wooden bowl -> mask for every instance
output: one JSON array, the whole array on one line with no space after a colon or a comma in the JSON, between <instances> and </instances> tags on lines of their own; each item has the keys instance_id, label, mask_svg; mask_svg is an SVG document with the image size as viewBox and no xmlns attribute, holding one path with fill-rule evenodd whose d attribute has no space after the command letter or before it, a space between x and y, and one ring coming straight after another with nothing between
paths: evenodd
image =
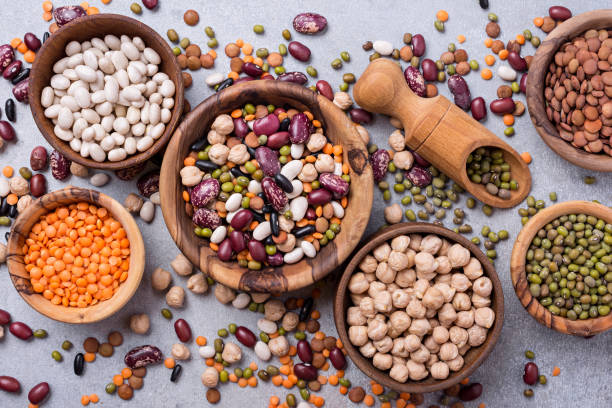
<instances>
[{"instance_id":1,"label":"wooden bowl","mask_svg":"<svg viewBox=\"0 0 612 408\"><path fill-rule=\"evenodd\" d=\"M112 315L122 308L130 299L136 291L143 275L145 263L145 250L143 240L139 228L130 214L123 206L112 198L97 191L70 186L63 189L49 193L36 200L23 212L19 215L11 229L7 249L7 261L10 277L15 287L23 299L38 312L55 320L68 323L92 323L106 318ZM119 222L125 230L130 243L131 252L128 277L119 287L116 293L109 299L85 308L67 307L60 305L54 305L40 294L33 291L28 272L25 267L22 250L25 240L34 224L39 221L40 216L60 206L84 201L98 206L106 208L115 220Z\"/></svg>"},{"instance_id":2,"label":"wooden bowl","mask_svg":"<svg viewBox=\"0 0 612 408\"><path fill-rule=\"evenodd\" d=\"M109 170L118 170L135 166L150 159L167 144L183 112L184 100L184 90L182 73L175 56L165 40L150 27L137 20L122 15L112 14L98 14L81 17L62 27L52 35L48 39L37 53L29 78L29 104L35 121L41 133L51 145L69 159L88 167ZM113 162L109 161L99 162L82 156L54 134L52 121L44 116L44 108L40 101L42 90L49 85L50 79L54 74L52 67L57 61L65 56L64 50L67 43L74 40L79 41L89 40L94 37L103 37L108 34L135 36L141 37L147 46L155 50L161 56L160 72L165 72L174 83L176 89L174 97L175 101L170 120L167 124L164 133L148 150L132 155L121 161Z\"/></svg>"},{"instance_id":3,"label":"wooden bowl","mask_svg":"<svg viewBox=\"0 0 612 408\"><path fill-rule=\"evenodd\" d=\"M600 204L586 201L568 201L551 206L540 211L527 222L517 237L512 251L510 269L512 281L516 295L529 314L540 323L561 333L576 335L586 337L602 332L612 328L612 313L606 316L584 320L577 320L573 321L563 317L554 315L536 299L531 294L525 270L525 257L532 240L538 231L548 223L563 215L581 213L595 216L604 220L608 223L612 223L612 209Z\"/></svg>"},{"instance_id":4,"label":"wooden bowl","mask_svg":"<svg viewBox=\"0 0 612 408\"><path fill-rule=\"evenodd\" d=\"M325 98L304 87L295 84L268 80L258 80L234 85L208 98L187 115L174 134L165 154L161 170L160 189L163 215L168 230L179 248L191 262L217 281L232 288L248 291L278 293L300 289L324 277L342 263L359 242L369 220L373 197L373 178L365 145L347 115ZM308 110L322 122L327 136L334 144L342 144L344 160L349 166L351 182L348 205L343 219L341 232L313 258L305 258L296 264L265 268L255 271L240 267L237 262L222 262L210 248L208 240L196 236L191 218L187 216L182 195L183 188L179 172L183 165L183 159L190 153L190 145L205 136L214 119L220 114L228 113L246 103L274 104L278 106L289 105L301 110Z\"/></svg>"},{"instance_id":5,"label":"wooden bowl","mask_svg":"<svg viewBox=\"0 0 612 408\"><path fill-rule=\"evenodd\" d=\"M493 265L477 246L464 237L443 227L428 223L415 222L398 224L385 228L368 239L366 244L353 256L340 279L334 302L334 320L340 338L348 355L358 368L370 378L383 385L399 392L418 393L426 393L438 391L451 387L470 375L477 369L492 351L501 333L504 317L504 301L502 287ZM348 326L345 319L346 313L351 301L348 291L349 280L363 258L379 245L401 235L414 233L421 234L435 234L452 242L458 243L470 250L471 254L479 260L482 265L484 274L492 281L493 287L491 308L495 311L495 321L493 327L489 329L486 341L478 347L472 348L464 355L464 365L458 372L452 372L446 380L437 380L429 376L425 379L418 381L399 382L391 378L386 371L382 371L372 365L372 360L363 356L358 349L350 341L348 335Z\"/></svg>"},{"instance_id":6,"label":"wooden bowl","mask_svg":"<svg viewBox=\"0 0 612 408\"><path fill-rule=\"evenodd\" d=\"M560 138L559 133L555 126L547 117L544 94L546 74L557 50L566 42L590 29L612 28L612 9L587 11L564 22L553 30L539 46L532 62L528 73L526 98L531 119L539 135L550 148L566 160L576 165L590 170L608 172L612 172L612 157L604 153L594 154L574 147L569 143Z\"/></svg>"}]
</instances>

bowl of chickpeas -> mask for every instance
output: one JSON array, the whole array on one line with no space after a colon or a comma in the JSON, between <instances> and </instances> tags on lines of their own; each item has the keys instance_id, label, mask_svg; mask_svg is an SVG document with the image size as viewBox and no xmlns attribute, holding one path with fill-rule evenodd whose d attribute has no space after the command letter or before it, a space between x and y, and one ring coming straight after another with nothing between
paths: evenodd
<instances>
[{"instance_id":1,"label":"bowl of chickpeas","mask_svg":"<svg viewBox=\"0 0 612 408\"><path fill-rule=\"evenodd\" d=\"M122 308L131 298L138 288L144 271L145 259L144 243L139 228L130 214L122 205L110 197L97 191L74 187L68 187L47 194L36 200L19 215L10 232L7 248L7 261L10 277L19 294L29 305L42 314L55 320L70 323L92 323L109 317Z\"/></svg>"}]
</instances>

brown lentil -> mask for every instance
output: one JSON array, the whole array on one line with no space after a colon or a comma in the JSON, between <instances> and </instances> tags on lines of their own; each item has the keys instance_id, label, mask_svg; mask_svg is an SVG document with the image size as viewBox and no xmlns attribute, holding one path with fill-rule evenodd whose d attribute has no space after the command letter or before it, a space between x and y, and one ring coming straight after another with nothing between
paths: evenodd
<instances>
[{"instance_id":1,"label":"brown lentil","mask_svg":"<svg viewBox=\"0 0 612 408\"><path fill-rule=\"evenodd\" d=\"M335 337L329 336L328 336L323 340L324 346L324 348L328 350L332 350L336 345L337 341Z\"/></svg>"},{"instance_id":2,"label":"brown lentil","mask_svg":"<svg viewBox=\"0 0 612 408\"><path fill-rule=\"evenodd\" d=\"M126 384L123 384L118 387L118 389L117 393L120 398L124 400L130 400L133 396L133 389L130 385Z\"/></svg>"},{"instance_id":3,"label":"brown lentil","mask_svg":"<svg viewBox=\"0 0 612 408\"><path fill-rule=\"evenodd\" d=\"M505 48L504 44L503 42L499 40L494 40L491 46L491 51L496 54L497 54L502 50Z\"/></svg>"},{"instance_id":4,"label":"brown lentil","mask_svg":"<svg viewBox=\"0 0 612 408\"><path fill-rule=\"evenodd\" d=\"M510 86L506 85L501 85L497 90L497 94L498 98L503 98L512 97L513 93L512 89Z\"/></svg>"},{"instance_id":5,"label":"brown lentil","mask_svg":"<svg viewBox=\"0 0 612 408\"><path fill-rule=\"evenodd\" d=\"M190 56L188 57L187 58L187 68L191 70L196 70L201 68L201 63L199 57L194 56Z\"/></svg>"},{"instance_id":6,"label":"brown lentil","mask_svg":"<svg viewBox=\"0 0 612 408\"><path fill-rule=\"evenodd\" d=\"M142 377L138 377L133 375L128 378L128 383L133 389L137 390L142 388L144 383Z\"/></svg>"},{"instance_id":7,"label":"brown lentil","mask_svg":"<svg viewBox=\"0 0 612 408\"><path fill-rule=\"evenodd\" d=\"M407 45L402 47L399 51L399 56L403 61L408 62L412 59L413 55L413 51L411 47Z\"/></svg>"},{"instance_id":8,"label":"brown lentil","mask_svg":"<svg viewBox=\"0 0 612 408\"><path fill-rule=\"evenodd\" d=\"M239 56L241 51L240 47L234 43L230 43L226 45L225 49L225 53L229 58L233 58Z\"/></svg>"},{"instance_id":9,"label":"brown lentil","mask_svg":"<svg viewBox=\"0 0 612 408\"><path fill-rule=\"evenodd\" d=\"M83 347L86 352L91 353L97 353L99 348L99 343L97 339L92 337L89 337L84 340Z\"/></svg>"},{"instance_id":10,"label":"brown lentil","mask_svg":"<svg viewBox=\"0 0 612 408\"><path fill-rule=\"evenodd\" d=\"M231 71L239 73L242 72L242 68L244 64L244 61L239 57L232 57L230 61L230 67Z\"/></svg>"},{"instance_id":11,"label":"brown lentil","mask_svg":"<svg viewBox=\"0 0 612 408\"><path fill-rule=\"evenodd\" d=\"M120 332L114 331L108 335L108 341L112 346L117 347L123 344L123 338Z\"/></svg>"},{"instance_id":12,"label":"brown lentil","mask_svg":"<svg viewBox=\"0 0 612 408\"><path fill-rule=\"evenodd\" d=\"M101 344L98 350L101 356L105 357L109 357L113 355L114 351L114 347L109 343L105 343Z\"/></svg>"},{"instance_id":13,"label":"brown lentil","mask_svg":"<svg viewBox=\"0 0 612 408\"><path fill-rule=\"evenodd\" d=\"M544 17L542 26L539 28L546 33L548 33L553 30L556 26L556 22L551 17L548 16Z\"/></svg>"},{"instance_id":14,"label":"brown lentil","mask_svg":"<svg viewBox=\"0 0 612 408\"><path fill-rule=\"evenodd\" d=\"M485 31L490 38L496 38L499 36L500 32L500 27L498 23L491 21L486 25Z\"/></svg>"},{"instance_id":15,"label":"brown lentil","mask_svg":"<svg viewBox=\"0 0 612 408\"><path fill-rule=\"evenodd\" d=\"M202 67L206 69L212 68L214 65L214 59L210 54L206 53L207 54L202 54L200 57L200 62Z\"/></svg>"},{"instance_id":16,"label":"brown lentil","mask_svg":"<svg viewBox=\"0 0 612 408\"><path fill-rule=\"evenodd\" d=\"M308 383L308 388L313 391L316 392L318 392L321 388L321 384L317 381L312 381Z\"/></svg>"},{"instance_id":17,"label":"brown lentil","mask_svg":"<svg viewBox=\"0 0 612 408\"><path fill-rule=\"evenodd\" d=\"M410 399L411 400L409 401L418 406L424 402L424 398L423 394L417 393L411 393Z\"/></svg>"},{"instance_id":18,"label":"brown lentil","mask_svg":"<svg viewBox=\"0 0 612 408\"><path fill-rule=\"evenodd\" d=\"M455 69L456 69L456 73L463 76L468 74L469 73L471 69L469 65L470 64L465 61L460 61L462 62L457 63Z\"/></svg>"},{"instance_id":19,"label":"brown lentil","mask_svg":"<svg viewBox=\"0 0 612 408\"><path fill-rule=\"evenodd\" d=\"M311 333L316 333L320 328L320 323L316 320L310 319L306 324L306 330Z\"/></svg>"},{"instance_id":20,"label":"brown lentil","mask_svg":"<svg viewBox=\"0 0 612 408\"><path fill-rule=\"evenodd\" d=\"M455 62L460 63L458 62L463 62L468 60L468 56L467 52L463 49L458 49L453 53Z\"/></svg>"},{"instance_id":21,"label":"brown lentil","mask_svg":"<svg viewBox=\"0 0 612 408\"><path fill-rule=\"evenodd\" d=\"M315 367L318 368L322 368L326 361L326 359L322 353L316 352L314 353L313 354L313 359L311 364Z\"/></svg>"},{"instance_id":22,"label":"brown lentil","mask_svg":"<svg viewBox=\"0 0 612 408\"><path fill-rule=\"evenodd\" d=\"M365 397L365 390L361 387L357 386L359 387L354 387L349 390L348 396L351 402L355 403L359 403L362 402Z\"/></svg>"},{"instance_id":23,"label":"brown lentil","mask_svg":"<svg viewBox=\"0 0 612 408\"><path fill-rule=\"evenodd\" d=\"M193 80L191 74L187 72L182 72L184 86L185 88L189 88L192 84Z\"/></svg>"},{"instance_id":24,"label":"brown lentil","mask_svg":"<svg viewBox=\"0 0 612 408\"><path fill-rule=\"evenodd\" d=\"M184 21L187 25L192 26L196 25L199 21L199 15L196 10L190 9L185 12L183 17Z\"/></svg>"},{"instance_id":25,"label":"brown lentil","mask_svg":"<svg viewBox=\"0 0 612 408\"><path fill-rule=\"evenodd\" d=\"M207 390L206 395L207 401L212 404L217 404L220 400L220 393L216 388L212 388Z\"/></svg>"},{"instance_id":26,"label":"brown lentil","mask_svg":"<svg viewBox=\"0 0 612 408\"><path fill-rule=\"evenodd\" d=\"M146 367L141 367L132 370L132 375L138 377L143 378L145 377L147 372Z\"/></svg>"},{"instance_id":27,"label":"brown lentil","mask_svg":"<svg viewBox=\"0 0 612 408\"><path fill-rule=\"evenodd\" d=\"M199 46L195 44L190 44L185 50L185 54L188 58L192 56L194 56L199 57L201 54L201 50Z\"/></svg>"},{"instance_id":28,"label":"brown lentil","mask_svg":"<svg viewBox=\"0 0 612 408\"><path fill-rule=\"evenodd\" d=\"M313 338L311 341L310 345L313 351L318 352L320 352L325 348L324 341L316 338Z\"/></svg>"},{"instance_id":29,"label":"brown lentil","mask_svg":"<svg viewBox=\"0 0 612 408\"><path fill-rule=\"evenodd\" d=\"M183 54L181 54L177 56L177 61L181 69L186 69L187 67L187 56Z\"/></svg>"},{"instance_id":30,"label":"brown lentil","mask_svg":"<svg viewBox=\"0 0 612 408\"><path fill-rule=\"evenodd\" d=\"M515 116L519 116L523 115L526 109L524 104L520 101L515 101L515 108L512 114Z\"/></svg>"}]
</instances>

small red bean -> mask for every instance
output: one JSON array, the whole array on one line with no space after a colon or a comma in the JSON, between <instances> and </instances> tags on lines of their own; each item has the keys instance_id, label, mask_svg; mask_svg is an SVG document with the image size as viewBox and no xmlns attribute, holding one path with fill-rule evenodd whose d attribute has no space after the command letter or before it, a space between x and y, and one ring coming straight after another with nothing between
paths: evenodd
<instances>
[{"instance_id":1,"label":"small red bean","mask_svg":"<svg viewBox=\"0 0 612 408\"><path fill-rule=\"evenodd\" d=\"M251 330L246 327L242 326L237 326L235 336L239 342L247 347L251 348L255 345L257 340L254 334Z\"/></svg>"},{"instance_id":2,"label":"small red bean","mask_svg":"<svg viewBox=\"0 0 612 408\"><path fill-rule=\"evenodd\" d=\"M511 113L515 110L515 105L513 99L509 97L505 98L501 98L495 100L490 103L490 110L494 113L498 115L502 115Z\"/></svg>"},{"instance_id":3,"label":"small red bean","mask_svg":"<svg viewBox=\"0 0 612 408\"><path fill-rule=\"evenodd\" d=\"M331 101L333 101L333 91L330 84L327 81L323 80L318 80L316 84L316 88L319 93Z\"/></svg>"},{"instance_id":4,"label":"small red bean","mask_svg":"<svg viewBox=\"0 0 612 408\"><path fill-rule=\"evenodd\" d=\"M16 378L8 376L0 376L0 390L6 391L7 392L14 393L19 392L20 388L21 387L19 382Z\"/></svg>"},{"instance_id":5,"label":"small red bean","mask_svg":"<svg viewBox=\"0 0 612 408\"><path fill-rule=\"evenodd\" d=\"M359 108L352 108L349 113L352 121L361 124L366 124L370 123L372 119L372 115L368 112L363 109Z\"/></svg>"},{"instance_id":6,"label":"small red bean","mask_svg":"<svg viewBox=\"0 0 612 408\"><path fill-rule=\"evenodd\" d=\"M11 141L15 139L15 131L11 124L9 122L2 120L0 120L0 136L3 140L7 141Z\"/></svg>"},{"instance_id":7,"label":"small red bean","mask_svg":"<svg viewBox=\"0 0 612 408\"><path fill-rule=\"evenodd\" d=\"M346 359L342 350L337 347L334 347L330 352L329 358L330 358L332 364L337 370L341 370L345 368L346 364Z\"/></svg>"},{"instance_id":8,"label":"small red bean","mask_svg":"<svg viewBox=\"0 0 612 408\"><path fill-rule=\"evenodd\" d=\"M7 311L0 309L0 325L5 325L11 322L11 317L9 313Z\"/></svg>"},{"instance_id":9,"label":"small red bean","mask_svg":"<svg viewBox=\"0 0 612 408\"><path fill-rule=\"evenodd\" d=\"M49 393L50 389L48 382L41 382L33 387L28 393L28 397L29 401L33 404L38 404L42 402L46 398Z\"/></svg>"},{"instance_id":10,"label":"small red bean","mask_svg":"<svg viewBox=\"0 0 612 408\"><path fill-rule=\"evenodd\" d=\"M232 249L231 244L229 238L227 238L219 244L219 248L217 252L217 256L221 261L226 262L230 261L232 257Z\"/></svg>"},{"instance_id":11,"label":"small red bean","mask_svg":"<svg viewBox=\"0 0 612 408\"><path fill-rule=\"evenodd\" d=\"M473 118L479 121L483 120L486 117L487 113L486 104L484 98L480 97L477 97L471 101L471 103L470 107Z\"/></svg>"},{"instance_id":12,"label":"small red bean","mask_svg":"<svg viewBox=\"0 0 612 408\"><path fill-rule=\"evenodd\" d=\"M33 331L29 326L22 322L17 322L10 323L9 331L15 336L23 340L27 340L33 336Z\"/></svg>"},{"instance_id":13,"label":"small red bean","mask_svg":"<svg viewBox=\"0 0 612 408\"><path fill-rule=\"evenodd\" d=\"M526 71L527 69L527 64L526 60L522 57L521 58L520 54L514 51L510 51L508 55L507 59L512 68L519 72Z\"/></svg>"},{"instance_id":14,"label":"small red bean","mask_svg":"<svg viewBox=\"0 0 612 408\"><path fill-rule=\"evenodd\" d=\"M572 17L572 12L568 8L561 6L553 6L549 8L549 15L553 20L560 21L564 21Z\"/></svg>"},{"instance_id":15,"label":"small red bean","mask_svg":"<svg viewBox=\"0 0 612 408\"><path fill-rule=\"evenodd\" d=\"M316 380L317 376L317 371L316 367L312 366L313 365L300 363L294 366L294 374L300 379L307 381L312 381Z\"/></svg>"},{"instance_id":16,"label":"small red bean","mask_svg":"<svg viewBox=\"0 0 612 408\"><path fill-rule=\"evenodd\" d=\"M251 240L248 244L248 249L250 254L255 261L262 262L266 261L267 257L267 254L266 254L264 245L259 241L255 240Z\"/></svg>"},{"instance_id":17,"label":"small red bean","mask_svg":"<svg viewBox=\"0 0 612 408\"><path fill-rule=\"evenodd\" d=\"M29 32L24 35L24 42L29 50L36 52L41 46L42 45L40 39L34 34L30 32Z\"/></svg>"},{"instance_id":18,"label":"small red bean","mask_svg":"<svg viewBox=\"0 0 612 408\"><path fill-rule=\"evenodd\" d=\"M482 394L483 386L479 383L473 383L461 388L459 394L459 398L463 401L471 401L477 399Z\"/></svg>"},{"instance_id":19,"label":"small red bean","mask_svg":"<svg viewBox=\"0 0 612 408\"><path fill-rule=\"evenodd\" d=\"M436 65L434 61L430 59L424 59L421 64L424 78L428 81L436 81L437 79L438 74L438 70Z\"/></svg>"},{"instance_id":20,"label":"small red bean","mask_svg":"<svg viewBox=\"0 0 612 408\"><path fill-rule=\"evenodd\" d=\"M239 231L247 227L251 222L253 218L253 215L251 211L247 209L241 209L234 215L232 219L230 224L233 229Z\"/></svg>"},{"instance_id":21,"label":"small red bean","mask_svg":"<svg viewBox=\"0 0 612 408\"><path fill-rule=\"evenodd\" d=\"M305 363L311 363L313 358L313 355L312 350L309 343L305 340L300 340L297 344L296 349L297 347L297 354L301 361ZM331 359L331 355L330 353L330 357Z\"/></svg>"},{"instance_id":22,"label":"small red bean","mask_svg":"<svg viewBox=\"0 0 612 408\"><path fill-rule=\"evenodd\" d=\"M526 92L526 86L528 75L528 73L524 73L521 77L520 81L520 85L519 86L520 90L524 95Z\"/></svg>"},{"instance_id":23,"label":"small red bean","mask_svg":"<svg viewBox=\"0 0 612 408\"><path fill-rule=\"evenodd\" d=\"M323 205L331 201L332 197L332 193L325 189L321 188L313 191L308 194L307 199L309 204L314 206Z\"/></svg>"},{"instance_id":24,"label":"small red bean","mask_svg":"<svg viewBox=\"0 0 612 408\"><path fill-rule=\"evenodd\" d=\"M43 195L47 192L47 182L45 176L42 174L36 174L31 177L30 182L30 190L31 194L35 197L39 197Z\"/></svg>"},{"instance_id":25,"label":"small red bean","mask_svg":"<svg viewBox=\"0 0 612 408\"><path fill-rule=\"evenodd\" d=\"M291 41L288 46L288 50L291 55L295 58L300 61L305 62L309 60L311 55L311 52L309 48L303 44L297 41Z\"/></svg>"},{"instance_id":26,"label":"small red bean","mask_svg":"<svg viewBox=\"0 0 612 408\"><path fill-rule=\"evenodd\" d=\"M412 40L413 55L419 57L420 57L425 54L426 49L426 45L424 37L420 34L415 34L417 35L413 35Z\"/></svg>"},{"instance_id":27,"label":"small red bean","mask_svg":"<svg viewBox=\"0 0 612 408\"><path fill-rule=\"evenodd\" d=\"M536 364L532 362L525 363L523 379L526 384L530 385L534 385L537 381L539 376L539 372L538 368Z\"/></svg>"},{"instance_id":28,"label":"small red bean","mask_svg":"<svg viewBox=\"0 0 612 408\"><path fill-rule=\"evenodd\" d=\"M244 235L241 231L235 230L234 230L230 233L229 238L231 247L234 252L238 253L245 249L246 248L246 244Z\"/></svg>"},{"instance_id":29,"label":"small red bean","mask_svg":"<svg viewBox=\"0 0 612 408\"><path fill-rule=\"evenodd\" d=\"M183 342L187 342L191 339L192 335L192 332L189 324L183 319L178 319L174 324L175 331L179 339Z\"/></svg>"}]
</instances>

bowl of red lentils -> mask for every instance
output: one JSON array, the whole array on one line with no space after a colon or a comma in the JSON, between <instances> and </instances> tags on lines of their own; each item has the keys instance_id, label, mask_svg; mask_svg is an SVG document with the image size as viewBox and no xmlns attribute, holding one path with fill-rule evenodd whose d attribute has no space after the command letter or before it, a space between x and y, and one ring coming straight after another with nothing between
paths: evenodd
<instances>
[{"instance_id":1,"label":"bowl of red lentils","mask_svg":"<svg viewBox=\"0 0 612 408\"><path fill-rule=\"evenodd\" d=\"M55 320L70 323L91 323L107 318L122 308L136 292L144 272L145 252L142 236L133 218L122 205L110 197L97 191L74 187L66 187L43 196L32 203L17 219L10 232L7 249L7 262L10 276L17 291L28 304L42 314Z\"/></svg>"},{"instance_id":2,"label":"bowl of red lentils","mask_svg":"<svg viewBox=\"0 0 612 408\"><path fill-rule=\"evenodd\" d=\"M302 288L324 277L343 262L358 243L369 219L372 200L372 170L368 163L366 147L350 119L327 98L296 84L270 80L256 80L232 85L210 97L188 114L169 144L161 170L160 187L163 214L169 232L183 253L205 273L224 285L243 290L278 293Z\"/></svg>"}]
</instances>

